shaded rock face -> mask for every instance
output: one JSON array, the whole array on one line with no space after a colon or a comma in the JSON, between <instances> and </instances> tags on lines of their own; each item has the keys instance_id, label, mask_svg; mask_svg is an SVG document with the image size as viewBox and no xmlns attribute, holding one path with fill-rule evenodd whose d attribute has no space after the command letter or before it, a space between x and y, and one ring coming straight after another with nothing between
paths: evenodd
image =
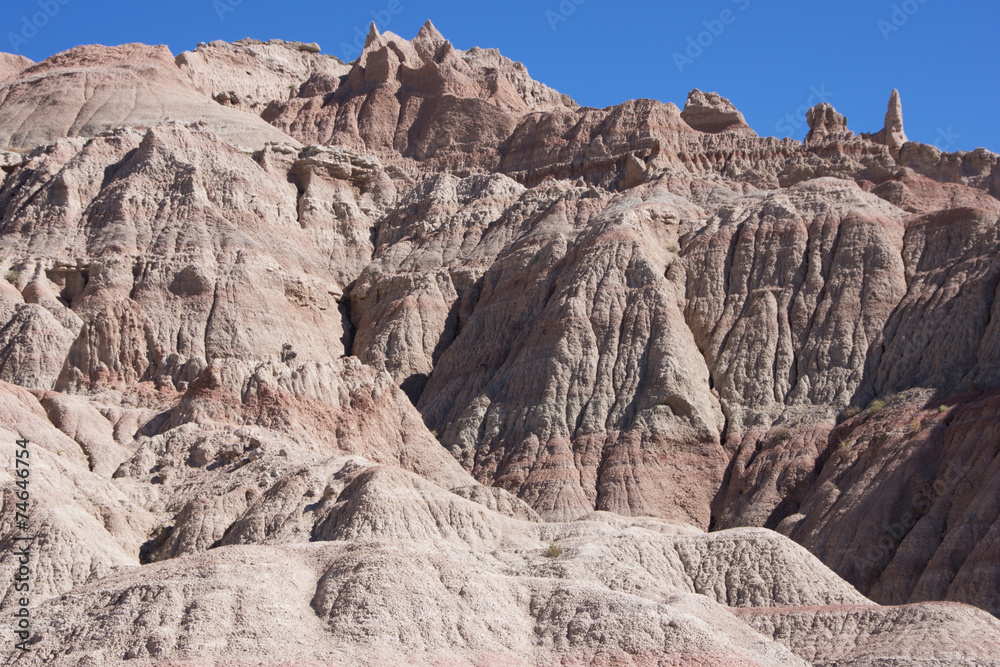
<instances>
[{"instance_id":1,"label":"shaded rock face","mask_svg":"<svg viewBox=\"0 0 1000 667\"><path fill-rule=\"evenodd\" d=\"M58 664L148 664L222 658L248 662L478 664L501 658L512 664L868 664L928 658L929 664L995 664L997 627L998 613L997 494L999 157L984 149L953 154L906 140L897 91L880 133L856 134L829 104L810 109L805 142L757 137L728 99L695 89L683 107L642 99L603 109L581 108L493 50L457 50L429 22L412 41L372 29L361 57L350 65L294 42L212 42L174 58L163 46L77 47L37 65L10 55L0 64L0 451L13 458L18 436L29 437L38 481L37 658ZM0 514L0 546L13 544L12 511ZM0 478L5 509L16 503L16 478Z\"/></svg>"}]
</instances>

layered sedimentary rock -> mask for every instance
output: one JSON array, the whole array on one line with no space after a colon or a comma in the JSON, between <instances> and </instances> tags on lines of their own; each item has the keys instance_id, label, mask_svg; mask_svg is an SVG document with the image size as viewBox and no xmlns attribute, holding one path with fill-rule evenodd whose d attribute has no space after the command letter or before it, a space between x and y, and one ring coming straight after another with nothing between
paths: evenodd
<instances>
[{"instance_id":1,"label":"layered sedimentary rock","mask_svg":"<svg viewBox=\"0 0 1000 667\"><path fill-rule=\"evenodd\" d=\"M78 47L36 65L14 56L0 59L0 404L3 453L13 458L17 436L30 438L37 485L36 650L30 659L70 664L215 660L430 664L506 660L512 664L867 664L924 659L930 664L993 664L996 630L999 611L997 552L997 315L1000 157L986 150L950 153L905 139L899 93L894 92L882 131L857 135L828 103L809 110L806 141L757 136L728 99L695 89L684 106L641 99L602 109L580 107L492 49L456 50L428 21L413 41L372 29L360 59L348 65L297 42L212 42L174 58L163 46ZM0 546L13 545L16 479L5 471Z\"/></svg>"}]
</instances>

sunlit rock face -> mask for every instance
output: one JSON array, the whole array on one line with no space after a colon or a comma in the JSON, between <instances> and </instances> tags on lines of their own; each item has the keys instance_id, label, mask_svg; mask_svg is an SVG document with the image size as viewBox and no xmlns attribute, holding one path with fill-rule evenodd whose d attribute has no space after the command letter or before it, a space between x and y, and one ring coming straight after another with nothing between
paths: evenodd
<instances>
[{"instance_id":1,"label":"sunlit rock face","mask_svg":"<svg viewBox=\"0 0 1000 667\"><path fill-rule=\"evenodd\" d=\"M406 664L619 665L997 664L1000 503L1000 365L998 156L988 151L950 153L906 140L900 94L893 90L882 130L857 134L829 103L808 111L805 141L759 137L721 94L693 90L683 106L643 99L603 109L580 107L492 49L456 50L428 21L412 41L372 29L359 59L347 64L300 42L211 42L174 57L163 45L81 46L39 63L0 53L0 450L8 462L30 441L33 627L28 654L5 643L6 660L29 664ZM1 477L0 545L10 552L24 532L15 520L20 479L9 465ZM0 597L4 614L21 606L13 589ZM0 573L12 581L18 562L3 558Z\"/></svg>"}]
</instances>

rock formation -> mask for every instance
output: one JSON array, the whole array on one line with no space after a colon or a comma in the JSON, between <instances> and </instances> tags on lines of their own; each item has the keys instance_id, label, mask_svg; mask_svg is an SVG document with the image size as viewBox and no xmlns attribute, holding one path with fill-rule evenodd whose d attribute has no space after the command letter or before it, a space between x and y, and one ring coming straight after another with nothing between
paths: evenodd
<instances>
[{"instance_id":1,"label":"rock formation","mask_svg":"<svg viewBox=\"0 0 1000 667\"><path fill-rule=\"evenodd\" d=\"M902 105L898 90L893 89L885 118L884 128L877 133L871 136L871 140L888 146L894 155L898 154L903 145L908 142L903 126Z\"/></svg>"},{"instance_id":2,"label":"rock formation","mask_svg":"<svg viewBox=\"0 0 1000 667\"><path fill-rule=\"evenodd\" d=\"M817 105L807 111L806 118L809 129L805 139L806 144L825 139L831 136L849 133L846 117L838 113L831 104L825 102Z\"/></svg>"},{"instance_id":3,"label":"rock formation","mask_svg":"<svg viewBox=\"0 0 1000 667\"><path fill-rule=\"evenodd\" d=\"M741 130L756 136L747 124L743 116L729 100L715 93L707 93L694 88L689 94L681 115L684 121L694 129L702 132L713 133Z\"/></svg>"},{"instance_id":4,"label":"rock formation","mask_svg":"<svg viewBox=\"0 0 1000 667\"><path fill-rule=\"evenodd\" d=\"M428 22L412 41L372 28L360 58L347 64L298 42L211 42L175 57L163 46L78 47L39 63L4 54L0 66L0 453L11 462L19 436L31 440L34 549L31 652L4 647L23 664L496 664L997 664L1000 506L996 503L1000 436L1000 262L1000 156L984 149L954 153L906 140L897 91L881 132L856 135L829 103L810 109L805 141L757 136L728 99L694 89L683 106L642 99L603 109L580 107L492 49L458 50ZM14 576L16 477L0 472L0 578ZM0 609L10 614L19 601L5 590Z\"/></svg>"}]
</instances>

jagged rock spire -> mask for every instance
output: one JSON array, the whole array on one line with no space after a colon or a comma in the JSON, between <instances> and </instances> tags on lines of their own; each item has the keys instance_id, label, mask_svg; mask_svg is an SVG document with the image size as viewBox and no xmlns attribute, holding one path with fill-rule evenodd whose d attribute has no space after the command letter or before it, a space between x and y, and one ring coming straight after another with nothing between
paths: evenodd
<instances>
[{"instance_id":1,"label":"jagged rock spire","mask_svg":"<svg viewBox=\"0 0 1000 667\"><path fill-rule=\"evenodd\" d=\"M437 42L442 41L440 42L446 41L443 35L439 32L430 19L428 19L423 25L419 31L417 37L421 37Z\"/></svg>"},{"instance_id":2,"label":"jagged rock spire","mask_svg":"<svg viewBox=\"0 0 1000 667\"><path fill-rule=\"evenodd\" d=\"M890 150L893 156L898 158L901 148L908 140L904 130L902 107L900 96L898 90L894 89L891 94L884 122L884 128L875 133L869 134L862 134L861 137L870 141L887 146Z\"/></svg>"},{"instance_id":3,"label":"jagged rock spire","mask_svg":"<svg viewBox=\"0 0 1000 667\"><path fill-rule=\"evenodd\" d=\"M895 152L899 150L908 140L904 130L902 107L900 96L898 90L894 89L891 94L886 115L885 120L882 138L884 143L888 146Z\"/></svg>"},{"instance_id":4,"label":"jagged rock spire","mask_svg":"<svg viewBox=\"0 0 1000 667\"><path fill-rule=\"evenodd\" d=\"M372 20L370 27L369 32L366 38L365 48L367 48L376 40L381 36L379 32L375 22Z\"/></svg>"},{"instance_id":5,"label":"jagged rock spire","mask_svg":"<svg viewBox=\"0 0 1000 667\"><path fill-rule=\"evenodd\" d=\"M429 19L421 28L416 36L412 41L413 47L424 57L436 60L439 60L444 51L450 43L437 29Z\"/></svg>"}]
</instances>

